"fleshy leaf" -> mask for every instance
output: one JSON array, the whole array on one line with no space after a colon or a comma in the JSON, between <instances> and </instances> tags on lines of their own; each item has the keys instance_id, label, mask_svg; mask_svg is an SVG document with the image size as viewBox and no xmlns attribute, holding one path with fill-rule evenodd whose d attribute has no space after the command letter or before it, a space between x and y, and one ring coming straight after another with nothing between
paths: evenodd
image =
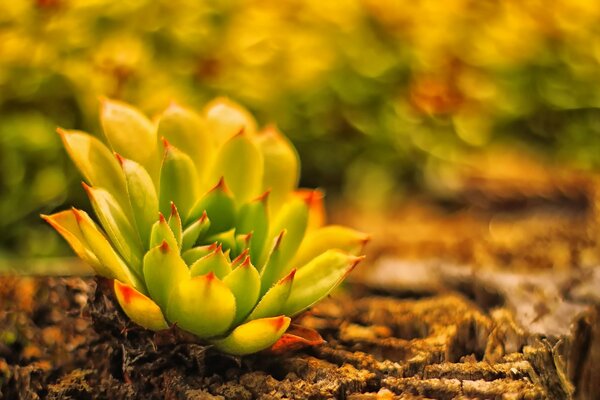
<instances>
[{"instance_id":1,"label":"fleshy leaf","mask_svg":"<svg viewBox=\"0 0 600 400\"><path fill-rule=\"evenodd\" d=\"M325 225L325 220L324 193L318 189L299 189L294 192L293 195L304 200L308 206L309 212L307 231L309 232L312 230L317 229Z\"/></svg>"},{"instance_id":2,"label":"fleshy leaf","mask_svg":"<svg viewBox=\"0 0 600 400\"><path fill-rule=\"evenodd\" d=\"M308 223L309 211L307 203L302 198L293 197L284 205L275 220L271 229L272 238L279 234L282 230L286 229L286 235L285 239L281 244L280 255L282 264L288 264L295 255L304 237ZM283 274L275 278L277 279L282 278ZM285 275L289 270L284 272Z\"/></svg>"},{"instance_id":3,"label":"fleshy leaf","mask_svg":"<svg viewBox=\"0 0 600 400\"><path fill-rule=\"evenodd\" d=\"M234 226L236 215L236 210L235 203L227 187L223 178L221 178L215 187L203 196L193 208L186 221L194 220L198 218L205 212L206 212L211 222L207 235L210 235L228 230Z\"/></svg>"},{"instance_id":4,"label":"fleshy leaf","mask_svg":"<svg viewBox=\"0 0 600 400\"><path fill-rule=\"evenodd\" d=\"M111 241L114 246L129 265L141 276L143 247L137 232L133 227L121 207L109 192L103 189L90 187L83 183L83 186L87 193L95 212L99 219L102 226L108 235Z\"/></svg>"},{"instance_id":5,"label":"fleshy leaf","mask_svg":"<svg viewBox=\"0 0 600 400\"><path fill-rule=\"evenodd\" d=\"M207 214L203 213L201 217L188 226L183 232L182 237L182 243L181 248L183 252L191 248L196 244L198 240L203 238L210 226L210 221Z\"/></svg>"},{"instance_id":6,"label":"fleshy leaf","mask_svg":"<svg viewBox=\"0 0 600 400\"><path fill-rule=\"evenodd\" d=\"M114 151L120 154L124 157L135 161L142 165L153 175L157 169L157 165L158 161L156 155L157 144L156 133L156 128L147 117L134 108L124 103L103 98L101 108L101 121L104 133Z\"/></svg>"},{"instance_id":7,"label":"fleshy leaf","mask_svg":"<svg viewBox=\"0 0 600 400\"><path fill-rule=\"evenodd\" d=\"M172 201L171 203L171 212L168 220L168 224L172 231L177 242L178 248L181 248L182 238L182 222L176 206Z\"/></svg>"},{"instance_id":8,"label":"fleshy leaf","mask_svg":"<svg viewBox=\"0 0 600 400\"><path fill-rule=\"evenodd\" d=\"M258 264L262 258L262 254L265 249L265 244L269 231L269 227L267 203L269 192L266 192L258 198L250 202L243 205L239 210L236 225L236 232L241 233L252 233L252 239L250 243L250 251L251 259L260 267Z\"/></svg>"},{"instance_id":9,"label":"fleshy leaf","mask_svg":"<svg viewBox=\"0 0 600 400\"><path fill-rule=\"evenodd\" d=\"M223 252L221 245L218 245L214 251L197 260L190 267L190 275L193 277L207 274L212 272L220 279L222 279L228 275L231 271L231 264Z\"/></svg>"},{"instance_id":10,"label":"fleshy leaf","mask_svg":"<svg viewBox=\"0 0 600 400\"><path fill-rule=\"evenodd\" d=\"M283 230L275 239L272 247L264 266L260 272L261 278L261 296L265 294L272 286L276 282L282 277L290 271L287 271L288 266L285 262L282 251L283 247L282 243L285 239L287 231Z\"/></svg>"},{"instance_id":11,"label":"fleshy leaf","mask_svg":"<svg viewBox=\"0 0 600 400\"><path fill-rule=\"evenodd\" d=\"M144 276L147 288L151 297L163 310L167 309L172 290L177 287L180 282L189 279L189 271L185 263L176 250L170 247L165 240L161 245L154 247L148 251L144 258Z\"/></svg>"},{"instance_id":12,"label":"fleshy leaf","mask_svg":"<svg viewBox=\"0 0 600 400\"><path fill-rule=\"evenodd\" d=\"M125 182L121 169L111 151L98 139L88 134L77 131L65 130L58 128L58 132L71 159L82 174L87 182L91 185L105 189L115 196L120 201L127 201L127 196Z\"/></svg>"},{"instance_id":13,"label":"fleshy leaf","mask_svg":"<svg viewBox=\"0 0 600 400\"><path fill-rule=\"evenodd\" d=\"M260 194L262 185L263 169L263 161L261 153L256 146L245 133L241 132L233 137L225 143L218 153L210 176L213 180L223 177L238 203L244 203Z\"/></svg>"},{"instance_id":14,"label":"fleshy leaf","mask_svg":"<svg viewBox=\"0 0 600 400\"><path fill-rule=\"evenodd\" d=\"M41 215L42 219L49 223L67 242L77 255L79 257L93 268L97 273L101 274L98 270L103 268L96 256L89 247L78 224L74 214L71 210L67 210L50 215Z\"/></svg>"},{"instance_id":15,"label":"fleshy leaf","mask_svg":"<svg viewBox=\"0 0 600 400\"><path fill-rule=\"evenodd\" d=\"M236 301L236 314L234 320L234 324L241 322L255 306L259 296L260 288L260 276L250 261L250 257L246 257L243 263L236 268L228 275L224 278L223 282L228 286L235 297Z\"/></svg>"},{"instance_id":16,"label":"fleshy leaf","mask_svg":"<svg viewBox=\"0 0 600 400\"><path fill-rule=\"evenodd\" d=\"M247 322L239 326L232 331L230 335L223 339L212 342L216 348L224 352L235 355L245 355L255 353L271 346L282 336L287 329L290 323L290 318L282 315L277 317L258 319Z\"/></svg>"},{"instance_id":17,"label":"fleshy leaf","mask_svg":"<svg viewBox=\"0 0 600 400\"><path fill-rule=\"evenodd\" d=\"M271 194L270 199L272 210L276 212L287 199L298 183L300 165L298 154L292 145L274 126L270 126L256 136L256 142L263 155L264 163L264 171L262 187L270 190Z\"/></svg>"},{"instance_id":18,"label":"fleshy leaf","mask_svg":"<svg viewBox=\"0 0 600 400\"><path fill-rule=\"evenodd\" d=\"M171 228L162 213L159 213L159 219L153 226L151 231L150 248L156 247L166 241L170 248L179 249L177 241L174 234L171 229Z\"/></svg>"},{"instance_id":19,"label":"fleshy leaf","mask_svg":"<svg viewBox=\"0 0 600 400\"><path fill-rule=\"evenodd\" d=\"M198 260L203 257L213 252L217 247L217 243L212 243L214 244L194 247L186 251L182 254L182 258L183 258L187 265L191 265Z\"/></svg>"},{"instance_id":20,"label":"fleshy leaf","mask_svg":"<svg viewBox=\"0 0 600 400\"><path fill-rule=\"evenodd\" d=\"M117 279L139 290L143 290L144 286L137 276L132 272L112 247L108 240L89 216L88 214L80 210L72 209L75 218L89 248L95 254L99 261L99 266L97 266L96 271L99 275L112 279Z\"/></svg>"},{"instance_id":21,"label":"fleshy leaf","mask_svg":"<svg viewBox=\"0 0 600 400\"><path fill-rule=\"evenodd\" d=\"M332 225L320 228L308 233L304 239L295 257L292 262L293 265L301 266L307 263L314 258L329 249L338 249L353 255L358 255L371 236L361 232L339 225Z\"/></svg>"},{"instance_id":22,"label":"fleshy leaf","mask_svg":"<svg viewBox=\"0 0 600 400\"><path fill-rule=\"evenodd\" d=\"M224 143L242 130L246 131L247 133L252 134L256 131L256 122L249 112L239 105L227 98L222 97L214 100L207 105L205 111L207 129L213 140L216 146L220 147Z\"/></svg>"},{"instance_id":23,"label":"fleshy leaf","mask_svg":"<svg viewBox=\"0 0 600 400\"><path fill-rule=\"evenodd\" d=\"M134 288L117 280L114 280L114 289L116 297L121 307L127 316L136 323L144 328L156 331L168 328L168 325L165 320L162 312L158 305L148 297L138 291Z\"/></svg>"},{"instance_id":24,"label":"fleshy leaf","mask_svg":"<svg viewBox=\"0 0 600 400\"><path fill-rule=\"evenodd\" d=\"M285 304L283 311L285 315L293 316L305 310L321 299L329 294L364 257L355 257L338 250L328 250L317 257L299 269L295 277L290 294Z\"/></svg>"},{"instance_id":25,"label":"fleshy leaf","mask_svg":"<svg viewBox=\"0 0 600 400\"><path fill-rule=\"evenodd\" d=\"M193 162L189 156L164 140L164 144L165 150L160 173L159 202L160 211L167 216L170 211L170 203L174 202L182 215L187 215L190 211L195 199L197 191L198 176Z\"/></svg>"},{"instance_id":26,"label":"fleshy leaf","mask_svg":"<svg viewBox=\"0 0 600 400\"><path fill-rule=\"evenodd\" d=\"M294 269L289 274L268 290L248 317L247 320L250 320L275 316L280 315L284 305L290 293L292 284L295 276L296 270Z\"/></svg>"},{"instance_id":27,"label":"fleshy leaf","mask_svg":"<svg viewBox=\"0 0 600 400\"><path fill-rule=\"evenodd\" d=\"M169 142L189 155L196 167L200 182L204 181L204 175L213 155L215 146L208 134L205 122L199 115L192 111L176 104L172 103L161 116L158 123L158 133L160 137L166 138ZM208 190L208 188L200 188L200 190Z\"/></svg>"},{"instance_id":28,"label":"fleshy leaf","mask_svg":"<svg viewBox=\"0 0 600 400\"><path fill-rule=\"evenodd\" d=\"M287 331L282 336L270 349L270 351L276 354L280 354L285 352L297 350L307 347L317 346L325 342L319 333L313 329L305 327L295 324L291 324Z\"/></svg>"},{"instance_id":29,"label":"fleshy leaf","mask_svg":"<svg viewBox=\"0 0 600 400\"><path fill-rule=\"evenodd\" d=\"M224 334L229 329L235 315L235 299L229 288L212 273L201 276L197 276L179 283L173 292L167 310L167 318L171 323L175 323L181 328L201 338L208 338Z\"/></svg>"},{"instance_id":30,"label":"fleshy leaf","mask_svg":"<svg viewBox=\"0 0 600 400\"><path fill-rule=\"evenodd\" d=\"M140 164L132 160L126 159L117 154L117 158L122 168L125 178L128 196L136 226L145 249L147 250L152 226L158 213L158 199L155 187L149 174Z\"/></svg>"}]
</instances>

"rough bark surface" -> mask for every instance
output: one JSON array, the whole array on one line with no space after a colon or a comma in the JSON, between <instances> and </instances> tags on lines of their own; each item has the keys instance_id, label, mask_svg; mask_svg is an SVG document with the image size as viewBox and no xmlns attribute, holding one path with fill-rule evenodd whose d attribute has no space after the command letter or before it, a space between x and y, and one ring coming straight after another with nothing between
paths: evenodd
<instances>
[{"instance_id":1,"label":"rough bark surface","mask_svg":"<svg viewBox=\"0 0 600 400\"><path fill-rule=\"evenodd\" d=\"M377 292L360 286L323 302L302 318L301 324L317 329L327 341L325 345L281 355L266 352L242 358L224 356L175 332L155 334L139 329L126 319L103 289L96 290L94 280L47 278L1 278L2 302L0 320L0 393L4 399L331 399L418 399L482 398L535 399L598 398L598 392L599 332L596 308L576 303L560 308L559 314L547 313L542 318L550 322L539 325L522 323L529 310L519 310L520 299L507 294L515 291L498 276L473 276L471 280L461 276L454 290L433 294L407 294L394 288L392 278L389 291L382 287ZM545 334L539 332L561 320L558 330Z\"/></svg>"}]
</instances>

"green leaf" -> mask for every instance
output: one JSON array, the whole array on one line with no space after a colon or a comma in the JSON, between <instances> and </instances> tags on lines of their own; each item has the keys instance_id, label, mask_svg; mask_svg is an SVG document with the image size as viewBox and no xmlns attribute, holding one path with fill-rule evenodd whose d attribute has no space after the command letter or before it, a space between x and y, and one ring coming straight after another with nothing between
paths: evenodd
<instances>
[{"instance_id":1,"label":"green leaf","mask_svg":"<svg viewBox=\"0 0 600 400\"><path fill-rule=\"evenodd\" d=\"M186 251L182 254L182 258L183 258L187 265L191 265L198 260L203 257L213 252L217 247L218 243L212 243L214 244L194 247Z\"/></svg>"},{"instance_id":2,"label":"green leaf","mask_svg":"<svg viewBox=\"0 0 600 400\"><path fill-rule=\"evenodd\" d=\"M283 242L287 234L287 230L283 230L275 239L270 252L264 266L260 272L261 278L261 296L265 294L272 286L276 282L282 277L288 273L288 268L291 269L285 262L282 251L283 247Z\"/></svg>"},{"instance_id":3,"label":"green leaf","mask_svg":"<svg viewBox=\"0 0 600 400\"><path fill-rule=\"evenodd\" d=\"M223 177L231 190L236 201L241 204L261 194L263 171L263 161L261 153L253 142L249 139L248 135L243 133L236 135L226 142L218 153L210 175L213 180Z\"/></svg>"},{"instance_id":4,"label":"green leaf","mask_svg":"<svg viewBox=\"0 0 600 400\"><path fill-rule=\"evenodd\" d=\"M118 255L102 232L91 219L88 214L80 210L72 209L75 218L89 248L100 262L95 271L102 276L111 279L117 279L143 292L145 287L144 285L135 274Z\"/></svg>"},{"instance_id":5,"label":"green leaf","mask_svg":"<svg viewBox=\"0 0 600 400\"><path fill-rule=\"evenodd\" d=\"M237 251L237 243L235 235L235 228L230 229L230 230L211 236L206 240L209 242L217 242L221 244L225 250L236 253Z\"/></svg>"},{"instance_id":6,"label":"green leaf","mask_svg":"<svg viewBox=\"0 0 600 400\"><path fill-rule=\"evenodd\" d=\"M162 213L159 213L159 219L153 226L151 231L150 248L158 246L166 241L170 248L175 249L179 249L178 244L176 238L169 225Z\"/></svg>"},{"instance_id":7,"label":"green leaf","mask_svg":"<svg viewBox=\"0 0 600 400\"><path fill-rule=\"evenodd\" d=\"M216 186L203 196L193 208L186 221L192 221L198 219L206 211L211 223L206 235L213 235L230 229L235 226L236 212L236 208L235 203L227 187L223 178L221 178Z\"/></svg>"},{"instance_id":8,"label":"green leaf","mask_svg":"<svg viewBox=\"0 0 600 400\"><path fill-rule=\"evenodd\" d=\"M234 320L234 324L241 322L255 306L259 297L260 287L260 276L250 261L248 256L243 263L236 268L228 275L224 278L223 282L228 286L235 297L236 301L236 314Z\"/></svg>"},{"instance_id":9,"label":"green leaf","mask_svg":"<svg viewBox=\"0 0 600 400\"><path fill-rule=\"evenodd\" d=\"M110 150L98 139L88 134L82 132L65 130L58 128L58 132L69 155L88 183L91 185L105 189L114 195L119 202L126 203L128 199L127 194L124 176L115 158Z\"/></svg>"},{"instance_id":10,"label":"green leaf","mask_svg":"<svg viewBox=\"0 0 600 400\"><path fill-rule=\"evenodd\" d=\"M190 267L190 275L193 277L207 274L212 272L220 279L222 279L228 275L231 271L231 264L228 259L223 253L221 245L218 245L214 251L204 256L193 263Z\"/></svg>"},{"instance_id":11,"label":"green leaf","mask_svg":"<svg viewBox=\"0 0 600 400\"><path fill-rule=\"evenodd\" d=\"M175 323L181 328L201 338L208 338L224 334L229 329L235 315L235 299L229 288L212 273L205 275L197 276L179 283L173 292L167 310L167 318L171 323Z\"/></svg>"},{"instance_id":12,"label":"green leaf","mask_svg":"<svg viewBox=\"0 0 600 400\"><path fill-rule=\"evenodd\" d=\"M281 231L286 230L286 237L281 246L280 252L281 264L288 264L295 255L304 237L308 223L309 211L307 203L302 198L293 197L284 205L276 217L271 229L271 237L278 235ZM279 276L276 279L283 277ZM285 273L289 272L288 269Z\"/></svg>"},{"instance_id":13,"label":"green leaf","mask_svg":"<svg viewBox=\"0 0 600 400\"><path fill-rule=\"evenodd\" d=\"M272 210L276 212L289 197L291 193L297 186L300 173L300 163L298 155L292 144L273 125L265 129L255 137L255 141L259 148L263 156L264 162L264 171L262 187L271 191L270 201Z\"/></svg>"},{"instance_id":14,"label":"green leaf","mask_svg":"<svg viewBox=\"0 0 600 400\"><path fill-rule=\"evenodd\" d=\"M170 210L170 203L174 202L182 215L188 215L194 203L197 191L198 178L194 164L190 157L164 140L165 151L160 173L159 204L160 211L164 214L168 214Z\"/></svg>"},{"instance_id":15,"label":"green leaf","mask_svg":"<svg viewBox=\"0 0 600 400\"><path fill-rule=\"evenodd\" d=\"M292 262L293 265L302 266L317 256L330 249L338 249L353 255L359 255L370 236L361 232L339 225L329 225L315 230L308 233L304 239L297 253Z\"/></svg>"},{"instance_id":16,"label":"green leaf","mask_svg":"<svg viewBox=\"0 0 600 400\"><path fill-rule=\"evenodd\" d=\"M122 168L125 178L128 196L136 226L138 230L144 249L148 250L151 229L158 213L158 199L155 187L149 174L141 165L134 161L126 159L117 154L117 158Z\"/></svg>"},{"instance_id":17,"label":"green leaf","mask_svg":"<svg viewBox=\"0 0 600 400\"><path fill-rule=\"evenodd\" d=\"M213 139L216 146L219 147L242 130L252 135L256 130L256 122L249 112L239 105L227 98L221 97L210 102L205 109L205 117L207 125L207 130Z\"/></svg>"},{"instance_id":18,"label":"green leaf","mask_svg":"<svg viewBox=\"0 0 600 400\"><path fill-rule=\"evenodd\" d=\"M216 348L226 353L240 356L255 353L270 347L283 335L288 328L291 320L283 315L276 317L252 320L234 329L230 335L223 339L212 341Z\"/></svg>"},{"instance_id":19,"label":"green leaf","mask_svg":"<svg viewBox=\"0 0 600 400\"><path fill-rule=\"evenodd\" d=\"M285 304L283 311L285 315L293 316L305 310L329 294L364 257L355 257L338 250L329 250L317 257L299 269L295 277L290 294Z\"/></svg>"},{"instance_id":20,"label":"green leaf","mask_svg":"<svg viewBox=\"0 0 600 400\"><path fill-rule=\"evenodd\" d=\"M155 331L169 328L165 320L162 312L158 305L148 297L134 288L117 280L114 280L114 289L117 300L125 313L132 321L145 328Z\"/></svg>"},{"instance_id":21,"label":"green leaf","mask_svg":"<svg viewBox=\"0 0 600 400\"><path fill-rule=\"evenodd\" d=\"M205 174L212 160L215 150L215 145L209 136L205 122L199 115L190 110L173 103L171 104L160 117L158 124L158 135L165 138L176 147L180 149L190 156L196 167L200 183L206 180ZM199 189L203 191L210 189L206 187Z\"/></svg>"},{"instance_id":22,"label":"green leaf","mask_svg":"<svg viewBox=\"0 0 600 400\"><path fill-rule=\"evenodd\" d=\"M181 248L182 238L182 222L175 203L171 202L171 212L168 220L168 224L172 231L177 242L178 248Z\"/></svg>"},{"instance_id":23,"label":"green leaf","mask_svg":"<svg viewBox=\"0 0 600 400\"><path fill-rule=\"evenodd\" d=\"M185 251L193 247L197 242L203 238L208 231L210 226L210 221L206 212L204 212L201 217L188 226L183 232L182 239L182 251Z\"/></svg>"},{"instance_id":24,"label":"green leaf","mask_svg":"<svg viewBox=\"0 0 600 400\"><path fill-rule=\"evenodd\" d=\"M251 259L260 269L263 265L259 265L266 247L266 243L269 230L268 210L267 207L268 192L266 192L258 198L250 202L243 205L238 212L238 217L236 223L236 232L241 233L252 233L252 238L250 242L250 253Z\"/></svg>"},{"instance_id":25,"label":"green leaf","mask_svg":"<svg viewBox=\"0 0 600 400\"><path fill-rule=\"evenodd\" d=\"M185 263L176 250L170 247L165 240L161 245L154 247L148 251L144 257L144 266L143 270L146 285L151 298L160 306L162 310L166 310L169 304L169 299L174 288L178 286L180 282L189 279L189 271Z\"/></svg>"},{"instance_id":26,"label":"green leaf","mask_svg":"<svg viewBox=\"0 0 600 400\"><path fill-rule=\"evenodd\" d=\"M83 182L83 186L87 193L95 212L99 219L102 226L108 235L111 241L114 246L129 265L140 275L142 267L142 257L144 250L137 232L133 227L123 210L110 193L103 189L90 187Z\"/></svg>"},{"instance_id":27,"label":"green leaf","mask_svg":"<svg viewBox=\"0 0 600 400\"><path fill-rule=\"evenodd\" d=\"M270 288L264 295L246 320L251 320L276 316L281 314L285 303L289 296L296 271L294 268L287 276L283 278L275 285Z\"/></svg>"},{"instance_id":28,"label":"green leaf","mask_svg":"<svg viewBox=\"0 0 600 400\"><path fill-rule=\"evenodd\" d=\"M107 99L103 99L101 107L101 121L104 133L114 151L120 154L124 157L135 161L142 165L153 175L157 168L157 143L156 128L147 117L134 108L124 103Z\"/></svg>"},{"instance_id":29,"label":"green leaf","mask_svg":"<svg viewBox=\"0 0 600 400\"><path fill-rule=\"evenodd\" d=\"M78 256L92 267L98 274L102 275L102 266L96 256L88 245L72 210L68 210L50 215L41 215L41 218L51 225L67 242Z\"/></svg>"}]
</instances>

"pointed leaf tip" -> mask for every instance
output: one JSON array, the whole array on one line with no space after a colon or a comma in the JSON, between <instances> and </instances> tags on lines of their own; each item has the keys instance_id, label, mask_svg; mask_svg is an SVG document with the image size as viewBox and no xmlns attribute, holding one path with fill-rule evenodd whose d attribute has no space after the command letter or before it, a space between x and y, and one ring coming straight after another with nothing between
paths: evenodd
<instances>
[{"instance_id":1,"label":"pointed leaf tip","mask_svg":"<svg viewBox=\"0 0 600 400\"><path fill-rule=\"evenodd\" d=\"M170 249L170 248L166 240L163 240L163 241L160 246L160 250L164 253L167 253Z\"/></svg>"},{"instance_id":2,"label":"pointed leaf tip","mask_svg":"<svg viewBox=\"0 0 600 400\"><path fill-rule=\"evenodd\" d=\"M280 280L279 284L284 284L293 280L296 274L297 270L296 268L295 268L291 270L290 273Z\"/></svg>"},{"instance_id":3,"label":"pointed leaf tip","mask_svg":"<svg viewBox=\"0 0 600 400\"><path fill-rule=\"evenodd\" d=\"M215 280L216 277L214 271L211 271L205 275L205 278L207 282L211 282Z\"/></svg>"},{"instance_id":4,"label":"pointed leaf tip","mask_svg":"<svg viewBox=\"0 0 600 400\"><path fill-rule=\"evenodd\" d=\"M159 219L160 223L167 223L167 221L163 214L161 213L163 212L159 212Z\"/></svg>"},{"instance_id":5,"label":"pointed leaf tip","mask_svg":"<svg viewBox=\"0 0 600 400\"><path fill-rule=\"evenodd\" d=\"M249 249L247 248L246 248L231 262L232 266L239 264L247 258L249 253Z\"/></svg>"},{"instance_id":6,"label":"pointed leaf tip","mask_svg":"<svg viewBox=\"0 0 600 400\"><path fill-rule=\"evenodd\" d=\"M281 315L283 316L276 317L269 320L269 322L272 326L275 331L279 331L285 324L286 326L286 322L289 323L290 319L291 318Z\"/></svg>"}]
</instances>

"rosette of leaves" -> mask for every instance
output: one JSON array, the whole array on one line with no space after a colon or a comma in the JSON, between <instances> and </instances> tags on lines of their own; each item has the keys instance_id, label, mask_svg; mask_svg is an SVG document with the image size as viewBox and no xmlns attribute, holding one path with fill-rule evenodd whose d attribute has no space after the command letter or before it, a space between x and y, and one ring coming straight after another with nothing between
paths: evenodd
<instances>
[{"instance_id":1,"label":"rosette of leaves","mask_svg":"<svg viewBox=\"0 0 600 400\"><path fill-rule=\"evenodd\" d=\"M273 127L257 130L255 121L247 111L227 99L216 99L200 114L172 103L153 123L134 108L116 101L102 100L101 122L108 145L86 133L59 129L66 150L85 179L84 186L97 218L98 224L85 211L73 209L42 217L64 237L79 257L91 265L98 275L114 280L115 295L124 312L136 323L150 330L162 330L174 325L230 354L242 355L256 352L274 345L288 329L291 319L330 293L363 257L357 256L367 239L364 234L342 226L325 226L321 192L297 188L300 161L291 143Z\"/></svg>"}]
</instances>

